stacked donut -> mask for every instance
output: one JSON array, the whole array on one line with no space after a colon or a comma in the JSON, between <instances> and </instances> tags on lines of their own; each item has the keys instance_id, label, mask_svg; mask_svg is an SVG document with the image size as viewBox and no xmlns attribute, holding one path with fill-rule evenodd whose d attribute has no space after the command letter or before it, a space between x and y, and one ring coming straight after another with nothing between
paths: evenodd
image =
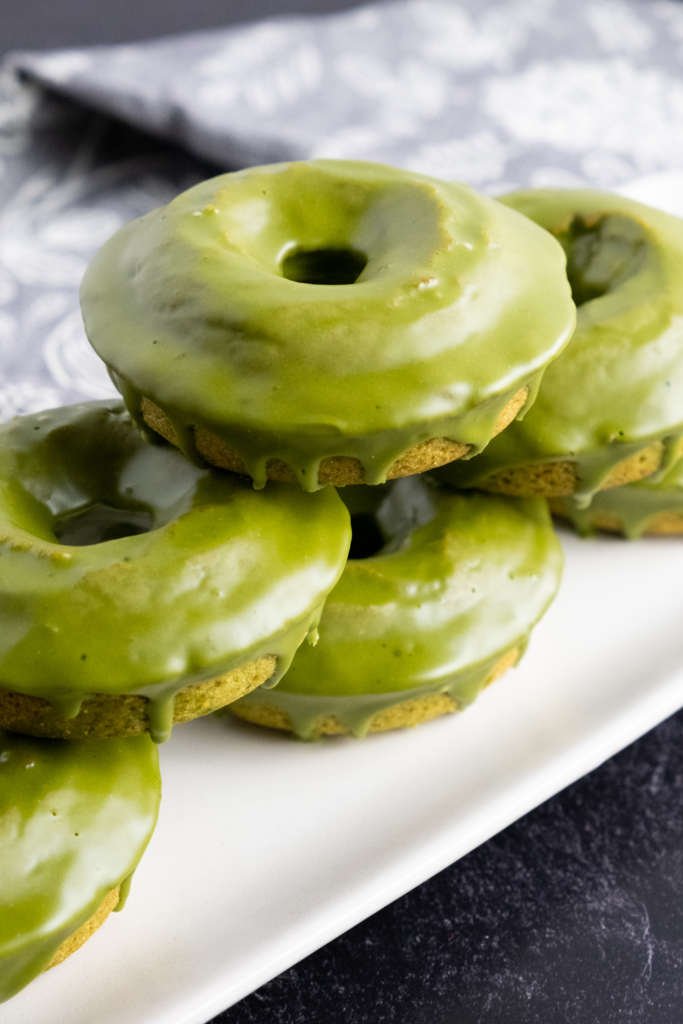
<instances>
[{"instance_id":1,"label":"stacked donut","mask_svg":"<svg viewBox=\"0 0 683 1024\"><path fill-rule=\"evenodd\" d=\"M562 557L547 505L586 528L680 530L683 349L675 271L683 236L679 222L639 206L595 193L526 193L499 203L457 185L376 165L317 161L252 169L204 182L118 232L95 257L82 284L85 329L126 403L92 403L19 418L0 429L0 802L0 821L12 819L12 838L0 851L0 961L0 1000L78 947L119 901L154 828L160 793L156 748L175 724L227 707L242 719L307 737L397 729L461 708L518 659L559 585ZM92 858L104 843L112 855Z\"/></svg>"},{"instance_id":2,"label":"stacked donut","mask_svg":"<svg viewBox=\"0 0 683 1024\"><path fill-rule=\"evenodd\" d=\"M542 190L514 193L503 201L532 219L559 240L567 255L567 274L577 308L577 326L570 343L545 374L533 409L469 465L442 472L452 484L502 493L546 496L557 514L572 521L583 532L599 528L633 537L645 533L683 533L681 457L683 453L683 221L619 196L585 190Z\"/></svg>"}]
</instances>

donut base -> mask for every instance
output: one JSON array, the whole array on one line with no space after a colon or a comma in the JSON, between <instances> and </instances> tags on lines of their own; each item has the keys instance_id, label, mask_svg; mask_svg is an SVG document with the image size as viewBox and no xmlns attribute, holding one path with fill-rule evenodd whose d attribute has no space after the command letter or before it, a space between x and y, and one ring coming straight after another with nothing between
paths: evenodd
<instances>
[{"instance_id":1,"label":"donut base","mask_svg":"<svg viewBox=\"0 0 683 1024\"><path fill-rule=\"evenodd\" d=\"M435 437L411 446L392 463L387 473L387 480L425 472L461 458L468 453L470 445L443 437ZM200 425L193 429L193 441L197 452L206 462L215 467L244 475L249 475L246 465L239 453L212 431ZM343 455L323 457L318 470L318 482L322 485L342 486L365 483L365 469L359 458ZM146 426L175 446L179 446L176 430L165 411L149 398L143 396L140 407L140 414ZM500 413L494 425L493 437L508 426L524 406L528 396L528 390L525 386L513 394ZM297 477L289 465L280 459L272 458L267 463L267 479L283 482L297 482Z\"/></svg>"},{"instance_id":2,"label":"donut base","mask_svg":"<svg viewBox=\"0 0 683 1024\"><path fill-rule=\"evenodd\" d=\"M476 484L479 489L491 492L520 497L539 496L549 498L569 497L581 490L579 472L575 462L567 460L543 462L512 467L497 471ZM660 467L664 447L660 441L656 441L623 459L612 467L601 482L599 490L605 490L631 483L648 477Z\"/></svg>"},{"instance_id":3,"label":"donut base","mask_svg":"<svg viewBox=\"0 0 683 1024\"><path fill-rule=\"evenodd\" d=\"M71 718L65 716L46 699L0 689L0 727L10 731L38 737L67 739L110 738L134 735L149 731L148 698L132 694L117 696L98 694L85 698L78 714ZM276 657L267 654L218 677L182 688L175 695L173 723L181 723L209 714L235 701L268 680L275 673Z\"/></svg>"},{"instance_id":4,"label":"donut base","mask_svg":"<svg viewBox=\"0 0 683 1024\"><path fill-rule=\"evenodd\" d=\"M683 513L663 511L653 516L640 536L668 536L683 535ZM606 513L597 513L591 520L590 529L605 532L624 535L623 523L617 515ZM567 522L571 522L571 517L565 513L561 505L550 501L550 507L554 515Z\"/></svg>"},{"instance_id":5,"label":"donut base","mask_svg":"<svg viewBox=\"0 0 683 1024\"><path fill-rule=\"evenodd\" d=\"M100 928L111 912L115 910L120 900L120 887L118 886L108 892L99 906L91 917L63 941L50 961L44 969L46 971L58 965L75 952Z\"/></svg>"},{"instance_id":6,"label":"donut base","mask_svg":"<svg viewBox=\"0 0 683 1024\"><path fill-rule=\"evenodd\" d=\"M415 726L446 714L461 710L459 702L448 693L434 693L400 702L378 712L370 719L366 733L376 733ZM231 713L244 721L264 727L290 732L295 731L286 712L272 705L248 703L231 708ZM318 717L314 725L310 739L317 739L327 736L350 735L352 730L334 715ZM494 682L518 661L521 652L517 647L513 647L502 655L490 671L483 684L482 689Z\"/></svg>"}]
</instances>

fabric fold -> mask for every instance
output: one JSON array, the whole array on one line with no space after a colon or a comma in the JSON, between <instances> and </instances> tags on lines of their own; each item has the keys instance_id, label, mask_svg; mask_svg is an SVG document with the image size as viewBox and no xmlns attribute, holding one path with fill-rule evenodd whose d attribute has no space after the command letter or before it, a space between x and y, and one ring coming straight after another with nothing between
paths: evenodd
<instances>
[{"instance_id":1,"label":"fabric fold","mask_svg":"<svg viewBox=\"0 0 683 1024\"><path fill-rule=\"evenodd\" d=\"M519 186L586 185L610 188L644 174L683 167L683 94L683 5L669 0L576 0L569 9L565 0L396 0L318 16L293 16L132 44L9 55L0 73L0 419L52 405L113 394L106 372L85 340L78 305L78 284L91 255L123 222L167 201L173 194L215 171L283 159L318 157L377 160L468 183L493 194Z\"/></svg>"},{"instance_id":2,"label":"fabric fold","mask_svg":"<svg viewBox=\"0 0 683 1024\"><path fill-rule=\"evenodd\" d=\"M485 186L547 180L560 183L589 180L598 186L683 163L683 136L669 128L683 116L683 6L666 0L653 6L636 0L580 0L572 5L570 27L565 3L555 0L393 0L329 14L286 17L130 44L12 55L11 66L62 95L183 147L224 167L315 156L338 156L384 161Z\"/></svg>"}]
</instances>

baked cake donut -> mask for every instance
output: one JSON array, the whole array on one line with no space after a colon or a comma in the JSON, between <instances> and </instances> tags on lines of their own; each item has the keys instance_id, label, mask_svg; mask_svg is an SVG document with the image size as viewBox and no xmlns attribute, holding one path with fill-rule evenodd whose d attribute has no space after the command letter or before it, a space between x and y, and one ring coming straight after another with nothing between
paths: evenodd
<instances>
[{"instance_id":1,"label":"baked cake donut","mask_svg":"<svg viewBox=\"0 0 683 1024\"><path fill-rule=\"evenodd\" d=\"M324 600L344 568L350 537L348 512L333 489L309 497L286 485L274 485L259 495L243 479L194 466L169 446L147 445L119 403L102 402L62 408L15 419L0 430L0 727L32 735L66 737L127 735L148 730L157 741L166 738L173 722L186 721L222 707L261 683L275 683L304 639L315 630Z\"/></svg>"},{"instance_id":2,"label":"baked cake donut","mask_svg":"<svg viewBox=\"0 0 683 1024\"><path fill-rule=\"evenodd\" d=\"M527 416L494 441L478 459L444 471L447 479L459 486L475 486L510 494L540 494L555 498L573 495L586 505L595 492L644 478L666 463L683 429L683 220L619 196L590 190L534 190L510 194L503 201L554 234L567 252L567 272L578 311L578 324L572 340L544 376L537 398Z\"/></svg>"},{"instance_id":3,"label":"baked cake donut","mask_svg":"<svg viewBox=\"0 0 683 1024\"><path fill-rule=\"evenodd\" d=\"M683 441L680 445L681 458L662 474L657 474L644 480L598 493L586 508L569 499L552 499L551 504L552 511L563 519L569 520L580 533L587 535L599 530L623 535L631 540L646 535L683 535Z\"/></svg>"},{"instance_id":4,"label":"baked cake donut","mask_svg":"<svg viewBox=\"0 0 683 1024\"><path fill-rule=\"evenodd\" d=\"M229 707L236 716L260 725L292 731L304 739L343 733L361 735L415 724L468 705L482 688L519 660L532 629L554 597L561 578L562 555L544 500L444 492L420 476L378 488L353 489L343 495L353 511L351 557L322 614L317 646L300 650L278 688L253 692Z\"/></svg>"},{"instance_id":5,"label":"baked cake donut","mask_svg":"<svg viewBox=\"0 0 683 1024\"><path fill-rule=\"evenodd\" d=\"M86 332L136 419L193 457L250 476L259 488L267 478L297 482L309 492L324 484L379 483L477 453L530 403L545 365L559 353L573 330L575 313L564 271L564 254L554 239L514 211L463 186L376 164L324 160L257 167L220 176L193 187L168 204L123 227L96 255L82 281L81 302Z\"/></svg>"},{"instance_id":6,"label":"baked cake donut","mask_svg":"<svg viewBox=\"0 0 683 1024\"><path fill-rule=\"evenodd\" d=\"M160 797L160 783L157 750L146 736L118 740L66 742L23 737L0 732L0 1001L8 999L44 970L59 963L78 948L123 901L131 877L149 841L156 822Z\"/></svg>"}]
</instances>

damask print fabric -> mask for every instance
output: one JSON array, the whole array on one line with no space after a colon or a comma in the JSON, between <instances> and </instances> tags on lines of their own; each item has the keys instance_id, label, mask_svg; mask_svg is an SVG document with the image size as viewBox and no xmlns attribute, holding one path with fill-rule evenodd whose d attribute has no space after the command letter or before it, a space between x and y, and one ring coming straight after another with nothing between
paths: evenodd
<instances>
[{"instance_id":1,"label":"damask print fabric","mask_svg":"<svg viewBox=\"0 0 683 1024\"><path fill-rule=\"evenodd\" d=\"M683 167L683 4L670 0L578 0L571 4L557 0L397 0L321 17L294 17L130 45L9 56L5 63L0 91L0 418L49 405L114 394L106 373L84 340L76 291L89 256L119 226L212 171L274 160L319 156L379 160L468 183L493 193L521 185L590 184L609 187L646 173ZM108 114L146 133L125 132Z\"/></svg>"}]
</instances>

